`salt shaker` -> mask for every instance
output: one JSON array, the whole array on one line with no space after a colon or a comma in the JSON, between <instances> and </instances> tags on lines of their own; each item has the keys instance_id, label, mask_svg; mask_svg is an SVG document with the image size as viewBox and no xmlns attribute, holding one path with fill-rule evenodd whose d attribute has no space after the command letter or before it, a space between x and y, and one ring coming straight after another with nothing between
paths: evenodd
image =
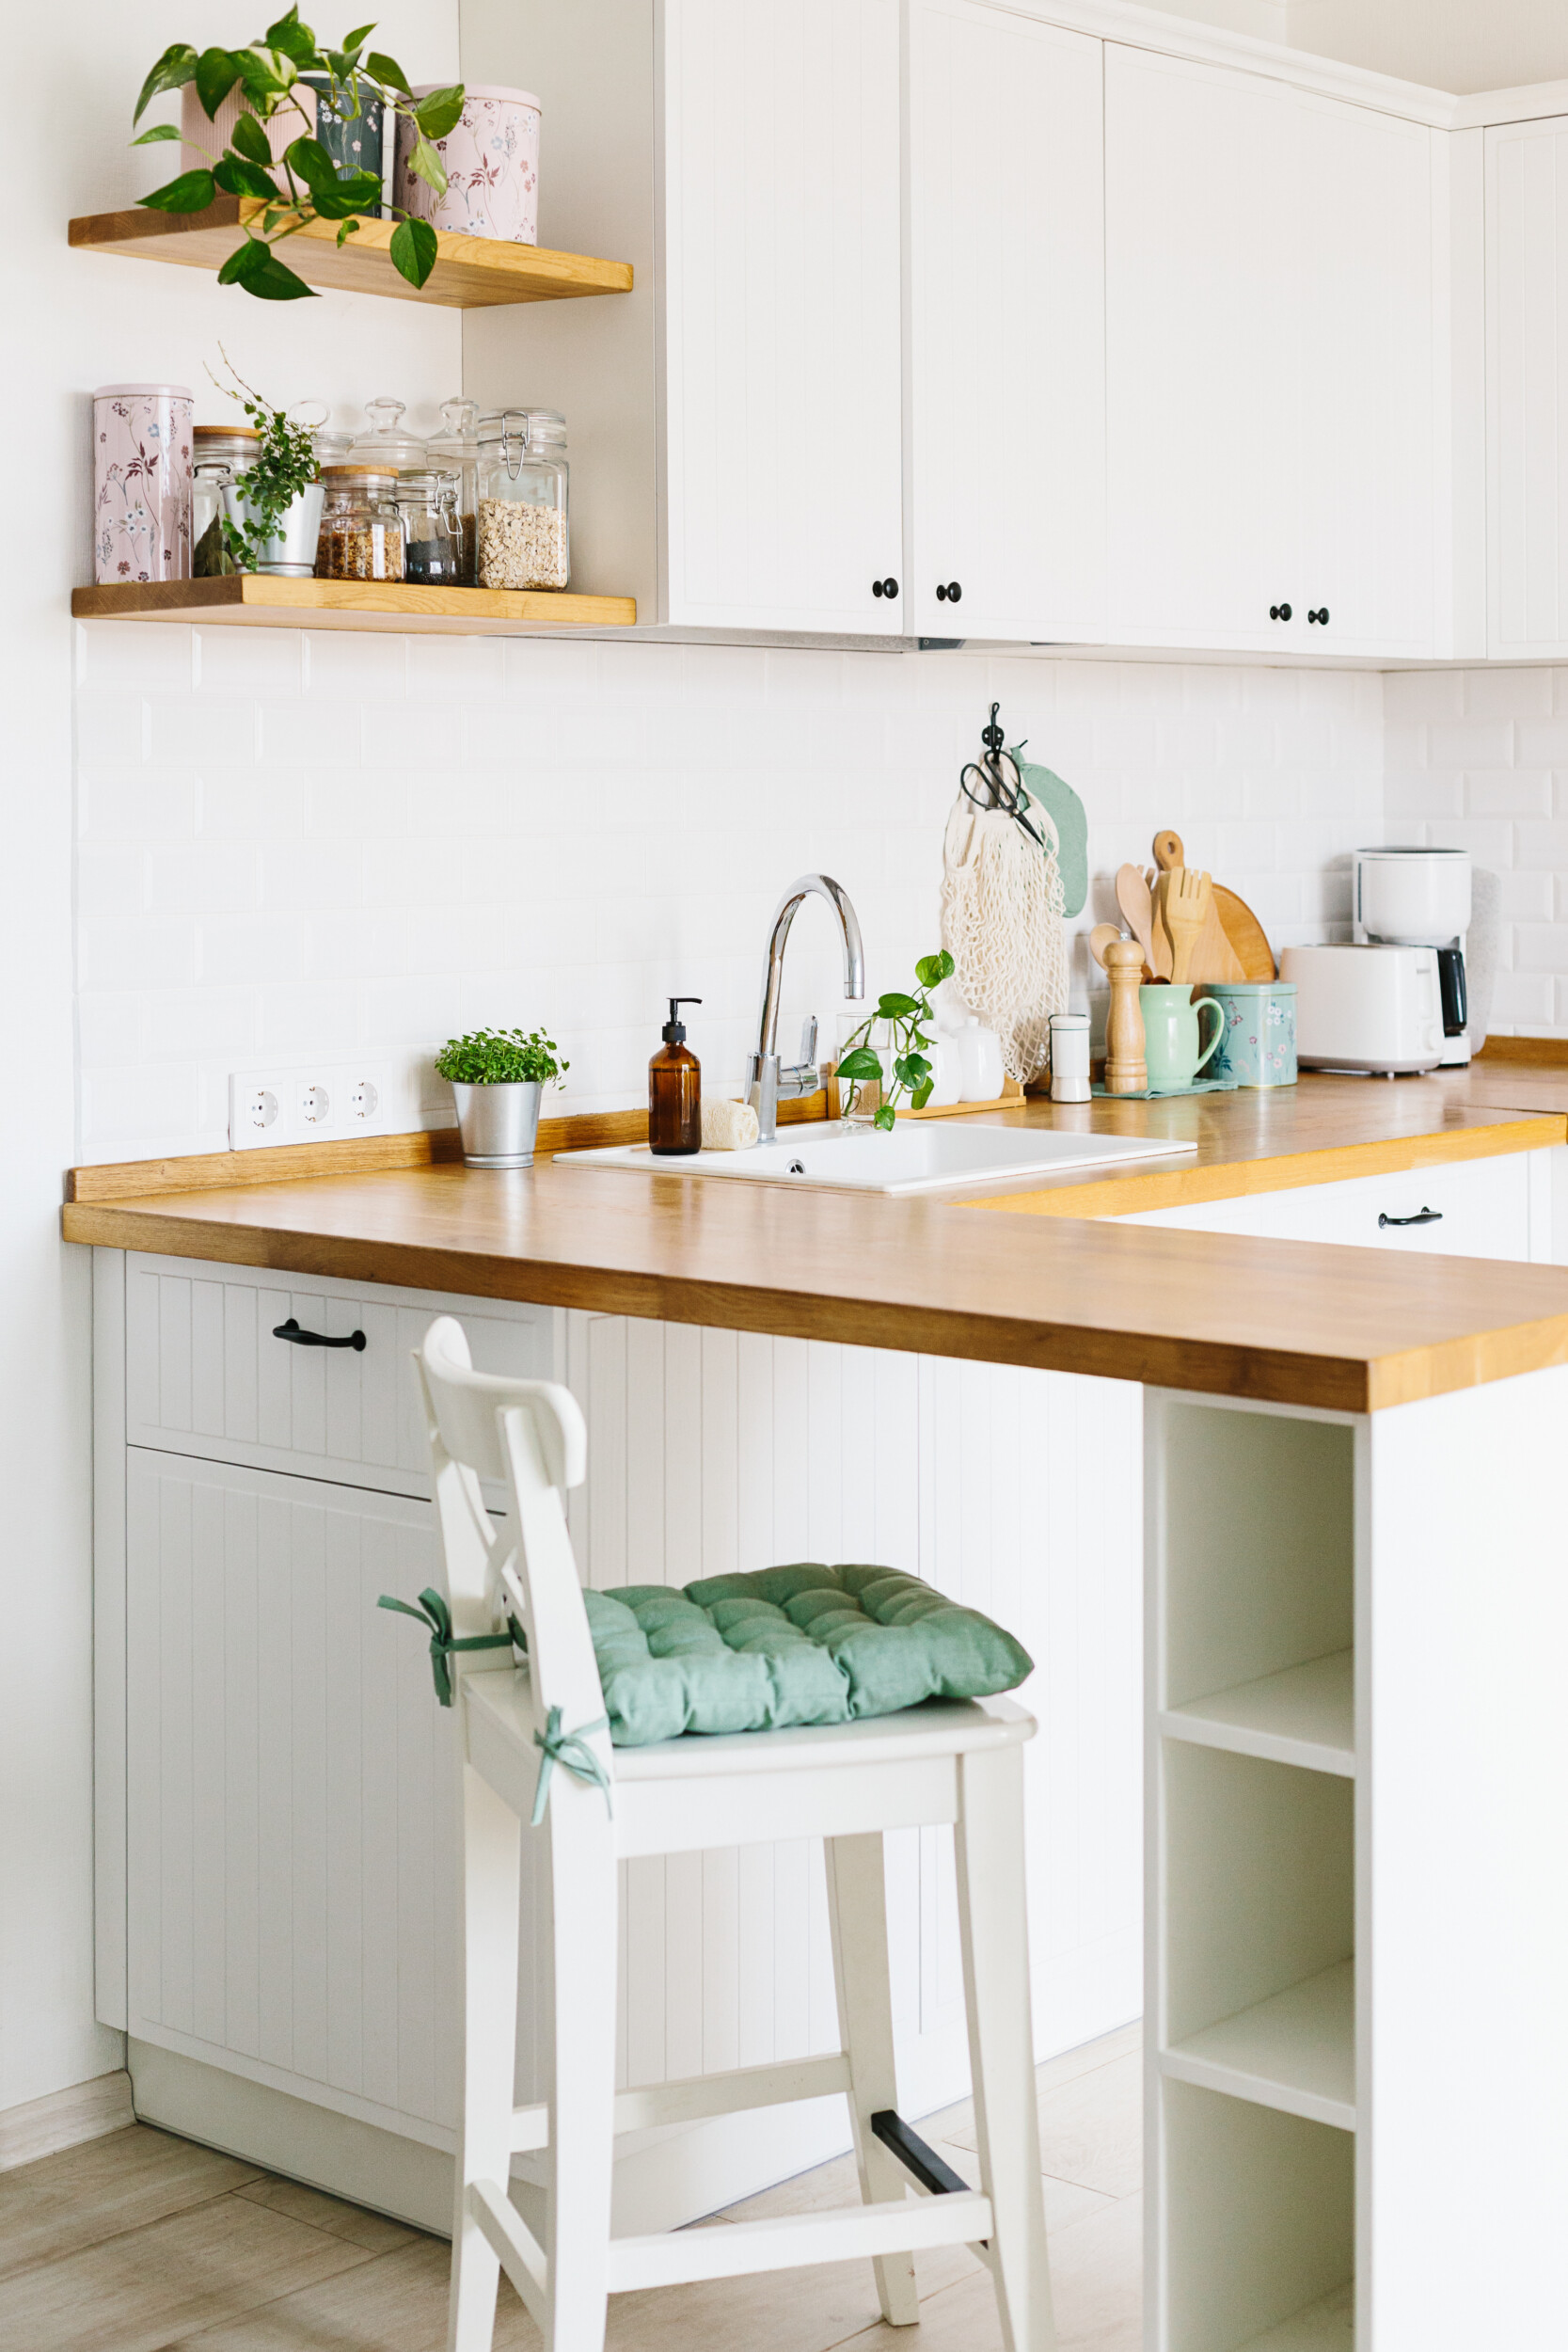
<instances>
[{"instance_id":1,"label":"salt shaker","mask_svg":"<svg viewBox=\"0 0 1568 2352\"><path fill-rule=\"evenodd\" d=\"M1070 1012L1051 1015L1051 1099L1055 1102L1082 1103L1091 1100L1089 1040L1089 1015Z\"/></svg>"}]
</instances>

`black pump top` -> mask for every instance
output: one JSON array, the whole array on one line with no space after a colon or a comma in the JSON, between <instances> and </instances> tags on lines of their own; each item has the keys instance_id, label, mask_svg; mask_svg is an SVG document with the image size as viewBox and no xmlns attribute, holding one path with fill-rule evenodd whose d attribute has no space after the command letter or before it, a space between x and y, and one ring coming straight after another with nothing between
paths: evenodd
<instances>
[{"instance_id":1,"label":"black pump top","mask_svg":"<svg viewBox=\"0 0 1568 2352\"><path fill-rule=\"evenodd\" d=\"M679 1007L686 1003L701 1003L703 999L673 997L669 999L670 1009L670 1017L661 1033L665 1043L677 1043L684 1042L687 1033L685 1025L679 1021Z\"/></svg>"}]
</instances>

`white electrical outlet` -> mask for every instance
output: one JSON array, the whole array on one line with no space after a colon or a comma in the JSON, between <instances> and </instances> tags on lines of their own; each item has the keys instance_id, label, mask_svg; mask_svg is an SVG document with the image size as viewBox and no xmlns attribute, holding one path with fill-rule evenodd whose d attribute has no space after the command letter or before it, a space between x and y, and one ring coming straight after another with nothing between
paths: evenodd
<instances>
[{"instance_id":1,"label":"white electrical outlet","mask_svg":"<svg viewBox=\"0 0 1568 2352\"><path fill-rule=\"evenodd\" d=\"M453 1117L451 1089L433 1075L434 1048L414 1048L393 1057L371 1055L350 1061L317 1061L296 1068L269 1067L230 1073L230 1139L233 1150L343 1139L352 1136L400 1133L450 1126Z\"/></svg>"}]
</instances>

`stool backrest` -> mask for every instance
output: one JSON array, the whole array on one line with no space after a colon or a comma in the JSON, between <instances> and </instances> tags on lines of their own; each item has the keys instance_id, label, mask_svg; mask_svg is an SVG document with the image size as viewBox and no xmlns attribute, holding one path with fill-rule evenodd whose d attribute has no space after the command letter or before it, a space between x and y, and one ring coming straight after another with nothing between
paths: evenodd
<instances>
[{"instance_id":1,"label":"stool backrest","mask_svg":"<svg viewBox=\"0 0 1568 2352\"><path fill-rule=\"evenodd\" d=\"M515 1613L527 1632L533 1708L542 1727L551 1707L560 1707L567 1728L602 1713L602 1695L564 1513L564 1494L586 1476L586 1430L579 1406L568 1391L554 1383L481 1374L472 1369L466 1334L453 1317L433 1321L414 1359L426 1411L437 1519L452 1627L457 1636L496 1631ZM485 1510L480 1479L507 1485L510 1523L499 1530ZM503 1651L457 1654L451 1662L459 1673L494 1670Z\"/></svg>"}]
</instances>

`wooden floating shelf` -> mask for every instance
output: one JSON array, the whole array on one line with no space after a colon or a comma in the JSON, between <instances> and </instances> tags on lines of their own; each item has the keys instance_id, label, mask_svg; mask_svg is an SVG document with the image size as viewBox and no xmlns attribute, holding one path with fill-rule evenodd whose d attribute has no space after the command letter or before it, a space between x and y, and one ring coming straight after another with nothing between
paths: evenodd
<instances>
[{"instance_id":1,"label":"wooden floating shelf","mask_svg":"<svg viewBox=\"0 0 1568 2352\"><path fill-rule=\"evenodd\" d=\"M279 254L295 273L314 286L461 309L496 306L630 292L634 276L630 263L439 231L437 262L423 289L416 289L395 269L388 255L394 222L362 215L357 229L340 249L336 242L339 223L313 220L286 239ZM71 246L216 271L235 247L239 229L265 209L258 199L223 197L200 214L179 215L143 207L70 220L68 239Z\"/></svg>"},{"instance_id":2,"label":"wooden floating shelf","mask_svg":"<svg viewBox=\"0 0 1568 2352\"><path fill-rule=\"evenodd\" d=\"M629 597L242 575L151 583L118 583L75 589L71 599L73 617L214 625L375 630L410 634L505 634L524 628L629 627L636 623L636 601Z\"/></svg>"}]
</instances>

